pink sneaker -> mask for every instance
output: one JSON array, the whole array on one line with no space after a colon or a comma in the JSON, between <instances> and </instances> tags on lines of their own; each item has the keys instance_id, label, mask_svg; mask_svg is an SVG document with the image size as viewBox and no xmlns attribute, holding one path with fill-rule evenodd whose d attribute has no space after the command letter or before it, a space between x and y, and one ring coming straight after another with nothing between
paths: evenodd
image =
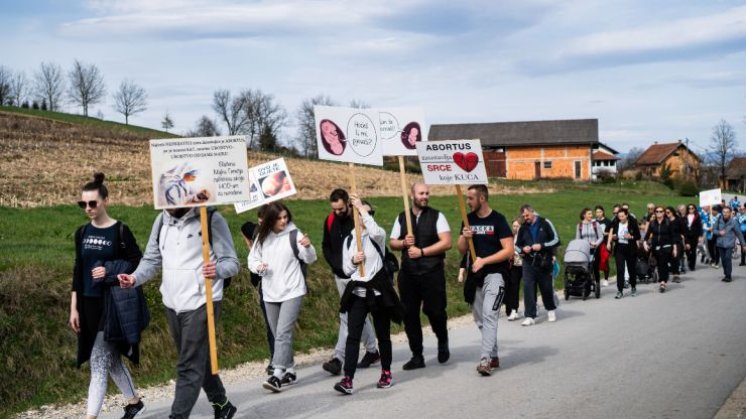
<instances>
[{"instance_id":1,"label":"pink sneaker","mask_svg":"<svg viewBox=\"0 0 746 419\"><path fill-rule=\"evenodd\" d=\"M390 370L382 370L381 376L377 384L377 388L382 389L390 388L392 385L392 375Z\"/></svg>"}]
</instances>

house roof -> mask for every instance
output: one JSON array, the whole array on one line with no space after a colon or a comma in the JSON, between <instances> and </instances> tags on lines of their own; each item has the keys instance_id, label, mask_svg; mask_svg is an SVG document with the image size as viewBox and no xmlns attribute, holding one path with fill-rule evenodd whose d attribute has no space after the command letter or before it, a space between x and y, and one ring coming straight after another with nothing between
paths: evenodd
<instances>
[{"instance_id":1,"label":"house roof","mask_svg":"<svg viewBox=\"0 0 746 419\"><path fill-rule=\"evenodd\" d=\"M739 178L742 176L746 176L746 157L736 157L731 160L726 169L726 173L729 178Z\"/></svg>"},{"instance_id":2,"label":"house roof","mask_svg":"<svg viewBox=\"0 0 746 419\"><path fill-rule=\"evenodd\" d=\"M662 163L673 153L680 148L689 149L681 142L679 141L674 143L654 144L642 153L635 163L636 166L654 165L658 165ZM697 155L689 150L689 151L697 160L701 160Z\"/></svg>"},{"instance_id":3,"label":"house roof","mask_svg":"<svg viewBox=\"0 0 746 419\"><path fill-rule=\"evenodd\" d=\"M619 154L619 151L616 150L607 145L607 144L599 142L595 147L594 145L594 150L606 151L608 153L615 155Z\"/></svg>"},{"instance_id":4,"label":"house roof","mask_svg":"<svg viewBox=\"0 0 746 419\"><path fill-rule=\"evenodd\" d=\"M598 119L583 119L577 120L531 121L515 122L452 124L435 124L430 127L428 140L433 141L464 139L480 139L483 146L514 146L537 145L588 144L598 144Z\"/></svg>"},{"instance_id":5,"label":"house roof","mask_svg":"<svg viewBox=\"0 0 746 419\"><path fill-rule=\"evenodd\" d=\"M600 151L594 151L592 155L592 160L597 161L606 161L604 160L611 161L620 160L619 158L611 154L598 150Z\"/></svg>"}]
</instances>

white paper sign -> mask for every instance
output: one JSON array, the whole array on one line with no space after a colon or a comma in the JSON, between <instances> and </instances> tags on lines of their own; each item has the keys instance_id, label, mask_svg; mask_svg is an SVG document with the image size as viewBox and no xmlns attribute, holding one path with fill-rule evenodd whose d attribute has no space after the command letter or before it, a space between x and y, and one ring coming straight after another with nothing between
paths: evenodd
<instances>
[{"instance_id":1,"label":"white paper sign","mask_svg":"<svg viewBox=\"0 0 746 419\"><path fill-rule=\"evenodd\" d=\"M229 204L249 199L249 185L247 164L246 141L245 136L231 136L229 137L214 137L163 139L150 140L150 147L154 202L157 209Z\"/></svg>"},{"instance_id":2,"label":"white paper sign","mask_svg":"<svg viewBox=\"0 0 746 419\"><path fill-rule=\"evenodd\" d=\"M480 140L452 140L448 141L438 141L417 143L417 151L421 169L426 184L444 184L457 185L488 184L488 178L482 152Z\"/></svg>"},{"instance_id":3,"label":"white paper sign","mask_svg":"<svg viewBox=\"0 0 746 419\"><path fill-rule=\"evenodd\" d=\"M378 130L379 124L378 112L374 110L323 106L314 107L318 151L319 159L362 164L382 166L383 162L381 143Z\"/></svg>"},{"instance_id":4,"label":"white paper sign","mask_svg":"<svg viewBox=\"0 0 746 419\"><path fill-rule=\"evenodd\" d=\"M240 202L234 204L235 210L237 214L245 212L271 202L279 200L296 194L297 192L284 159L280 158L266 163L249 168L250 190L250 198L248 201Z\"/></svg>"},{"instance_id":5,"label":"white paper sign","mask_svg":"<svg viewBox=\"0 0 746 419\"><path fill-rule=\"evenodd\" d=\"M393 108L389 109L378 109L379 129L382 144L383 156L417 156L416 143L418 142L427 141L428 129L425 123L424 112L421 108Z\"/></svg>"},{"instance_id":6,"label":"white paper sign","mask_svg":"<svg viewBox=\"0 0 746 419\"><path fill-rule=\"evenodd\" d=\"M717 205L721 204L722 198L721 189L711 189L713 190L700 191L699 195L700 207Z\"/></svg>"}]
</instances>

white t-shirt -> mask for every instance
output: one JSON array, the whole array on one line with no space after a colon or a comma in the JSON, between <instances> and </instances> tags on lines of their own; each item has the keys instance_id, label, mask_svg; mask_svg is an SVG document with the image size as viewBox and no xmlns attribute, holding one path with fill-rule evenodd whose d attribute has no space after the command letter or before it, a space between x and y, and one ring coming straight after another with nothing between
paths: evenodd
<instances>
[{"instance_id":1,"label":"white t-shirt","mask_svg":"<svg viewBox=\"0 0 746 419\"><path fill-rule=\"evenodd\" d=\"M436 226L437 234L440 234L450 232L449 226L442 212L439 212L437 221ZM390 237L392 239L399 239L401 232L401 226L399 222L399 217L397 216L394 223ZM419 213L416 217L415 224L419 218Z\"/></svg>"},{"instance_id":2,"label":"white t-shirt","mask_svg":"<svg viewBox=\"0 0 746 419\"><path fill-rule=\"evenodd\" d=\"M622 223L620 222L618 226L618 232L617 236L618 238L618 242L621 244L628 244L628 240L624 236L629 233L628 226L628 222L626 223Z\"/></svg>"}]
</instances>

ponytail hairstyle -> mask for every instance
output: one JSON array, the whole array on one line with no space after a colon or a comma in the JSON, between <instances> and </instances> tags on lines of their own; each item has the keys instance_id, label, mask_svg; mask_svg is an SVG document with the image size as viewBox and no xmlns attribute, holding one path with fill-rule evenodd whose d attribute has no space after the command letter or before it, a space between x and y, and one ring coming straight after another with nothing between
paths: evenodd
<instances>
[{"instance_id":1,"label":"ponytail hairstyle","mask_svg":"<svg viewBox=\"0 0 746 419\"><path fill-rule=\"evenodd\" d=\"M101 199L104 200L108 198L108 190L104 183L105 177L104 173L100 172L94 173L93 181L87 183L82 187L81 191L97 191Z\"/></svg>"}]
</instances>

